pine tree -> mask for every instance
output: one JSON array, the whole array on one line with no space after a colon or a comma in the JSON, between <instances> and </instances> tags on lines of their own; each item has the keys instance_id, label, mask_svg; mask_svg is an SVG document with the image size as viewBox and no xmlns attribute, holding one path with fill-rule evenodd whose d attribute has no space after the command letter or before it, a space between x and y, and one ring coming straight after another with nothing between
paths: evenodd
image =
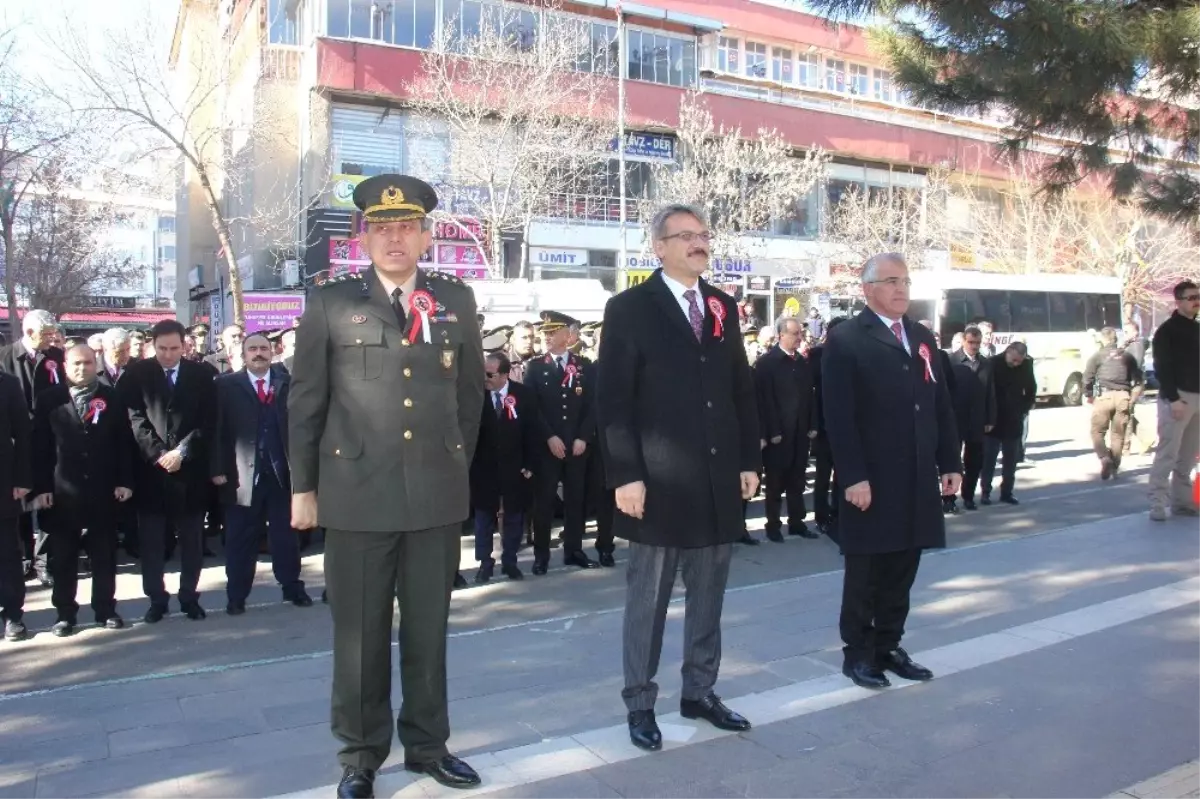
<instances>
[{"instance_id":1,"label":"pine tree","mask_svg":"<svg viewBox=\"0 0 1200 799\"><path fill-rule=\"evenodd\" d=\"M918 105L957 114L999 111L1009 118L998 143L1007 154L1017 155L1043 136L1057 140L1056 151L1046 156L1039 176L1045 188L1058 193L1096 174L1107 178L1114 196L1140 200L1150 212L1195 225L1200 210L1200 4L1193 0L810 0L805 5L836 19L875 19L879 23L871 32L872 42L891 64L894 82Z\"/></svg>"}]
</instances>

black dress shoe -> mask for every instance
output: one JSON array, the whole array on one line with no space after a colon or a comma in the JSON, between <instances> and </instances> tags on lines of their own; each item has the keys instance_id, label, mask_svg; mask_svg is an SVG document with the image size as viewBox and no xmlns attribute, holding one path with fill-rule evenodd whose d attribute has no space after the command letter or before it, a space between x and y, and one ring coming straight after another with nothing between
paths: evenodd
<instances>
[{"instance_id":1,"label":"black dress shoe","mask_svg":"<svg viewBox=\"0 0 1200 799\"><path fill-rule=\"evenodd\" d=\"M890 687L891 683L878 668L862 661L852 663L843 663L843 674L849 678L858 686L869 689L881 689Z\"/></svg>"},{"instance_id":2,"label":"black dress shoe","mask_svg":"<svg viewBox=\"0 0 1200 799\"><path fill-rule=\"evenodd\" d=\"M313 601L304 589L300 589L284 594L284 602L289 602L297 607L309 607L313 605Z\"/></svg>"},{"instance_id":3,"label":"black dress shoe","mask_svg":"<svg viewBox=\"0 0 1200 799\"><path fill-rule=\"evenodd\" d=\"M67 637L75 633L76 623L70 620L58 620L50 630L56 637Z\"/></svg>"},{"instance_id":4,"label":"black dress shoe","mask_svg":"<svg viewBox=\"0 0 1200 799\"><path fill-rule=\"evenodd\" d=\"M37 569L37 579L40 584L45 587L53 587L54 582L52 577L49 572L43 569Z\"/></svg>"},{"instance_id":5,"label":"black dress shoe","mask_svg":"<svg viewBox=\"0 0 1200 799\"><path fill-rule=\"evenodd\" d=\"M531 572L536 576L541 576L546 574L548 569L548 558L536 558Z\"/></svg>"},{"instance_id":6,"label":"black dress shoe","mask_svg":"<svg viewBox=\"0 0 1200 799\"><path fill-rule=\"evenodd\" d=\"M805 523L801 522L795 527L789 526L788 535L809 539L815 539L819 538L819 534L811 531Z\"/></svg>"},{"instance_id":7,"label":"black dress shoe","mask_svg":"<svg viewBox=\"0 0 1200 799\"><path fill-rule=\"evenodd\" d=\"M103 618L97 618L97 624L103 628L112 630L125 628L125 623L121 617L115 613Z\"/></svg>"},{"instance_id":8,"label":"black dress shoe","mask_svg":"<svg viewBox=\"0 0 1200 799\"><path fill-rule=\"evenodd\" d=\"M453 755L448 754L438 760L427 762L417 762L405 761L405 767L408 771L425 774L444 786L452 788L467 789L480 785L481 780L478 774L464 761Z\"/></svg>"},{"instance_id":9,"label":"black dress shoe","mask_svg":"<svg viewBox=\"0 0 1200 799\"><path fill-rule=\"evenodd\" d=\"M583 551L577 551L564 555L564 565L571 566L575 566L582 569L594 569L599 567L599 564L591 560Z\"/></svg>"},{"instance_id":10,"label":"black dress shoe","mask_svg":"<svg viewBox=\"0 0 1200 799\"><path fill-rule=\"evenodd\" d=\"M766 532L766 538L770 541L776 543L784 543L784 538L781 532L777 530L771 530Z\"/></svg>"},{"instance_id":11,"label":"black dress shoe","mask_svg":"<svg viewBox=\"0 0 1200 799\"><path fill-rule=\"evenodd\" d=\"M327 588L322 591L321 600L323 604L328 604Z\"/></svg>"},{"instance_id":12,"label":"black dress shoe","mask_svg":"<svg viewBox=\"0 0 1200 799\"><path fill-rule=\"evenodd\" d=\"M978 509L978 507L974 499L963 499L963 509L970 511L974 511Z\"/></svg>"},{"instance_id":13,"label":"black dress shoe","mask_svg":"<svg viewBox=\"0 0 1200 799\"><path fill-rule=\"evenodd\" d=\"M1001 496L1000 501L1007 504L1015 506L1020 504L1016 498L1011 495Z\"/></svg>"},{"instance_id":14,"label":"black dress shoe","mask_svg":"<svg viewBox=\"0 0 1200 799\"><path fill-rule=\"evenodd\" d=\"M738 543L751 546L757 546L761 544L759 540L755 538L751 535L747 533L743 537L739 539Z\"/></svg>"},{"instance_id":15,"label":"black dress shoe","mask_svg":"<svg viewBox=\"0 0 1200 799\"><path fill-rule=\"evenodd\" d=\"M14 642L22 641L27 637L28 632L26 627L22 620L10 620L5 622L4 631L4 636L7 641Z\"/></svg>"},{"instance_id":16,"label":"black dress shoe","mask_svg":"<svg viewBox=\"0 0 1200 799\"><path fill-rule=\"evenodd\" d=\"M460 572L456 571L453 584L453 590L463 589L469 586L466 580Z\"/></svg>"},{"instance_id":17,"label":"black dress shoe","mask_svg":"<svg viewBox=\"0 0 1200 799\"><path fill-rule=\"evenodd\" d=\"M606 568L611 568L615 567L615 560L613 554L610 552L599 553L599 565Z\"/></svg>"},{"instance_id":18,"label":"black dress shoe","mask_svg":"<svg viewBox=\"0 0 1200 799\"><path fill-rule=\"evenodd\" d=\"M980 504L984 506L989 506L993 504L990 496L985 494L980 498Z\"/></svg>"},{"instance_id":19,"label":"black dress shoe","mask_svg":"<svg viewBox=\"0 0 1200 799\"><path fill-rule=\"evenodd\" d=\"M241 615L246 612L245 603L243 602L229 602L226 607L225 611L228 615L233 616Z\"/></svg>"},{"instance_id":20,"label":"black dress shoe","mask_svg":"<svg viewBox=\"0 0 1200 799\"><path fill-rule=\"evenodd\" d=\"M478 569L473 579L476 584L486 584L492 578L494 570L494 564L490 563L483 563Z\"/></svg>"},{"instance_id":21,"label":"black dress shoe","mask_svg":"<svg viewBox=\"0 0 1200 799\"><path fill-rule=\"evenodd\" d=\"M640 749L651 751L659 751L662 746L662 739L661 732L656 722L653 710L630 711L627 718L631 742Z\"/></svg>"},{"instance_id":22,"label":"black dress shoe","mask_svg":"<svg viewBox=\"0 0 1200 799\"><path fill-rule=\"evenodd\" d=\"M930 670L914 662L903 648L898 647L893 651L877 655L877 661L880 667L889 671L906 680L919 681L927 681L932 679L934 675Z\"/></svg>"},{"instance_id":23,"label":"black dress shoe","mask_svg":"<svg viewBox=\"0 0 1200 799\"><path fill-rule=\"evenodd\" d=\"M716 694L711 692L701 700L693 700L681 699L680 706L680 713L684 718L693 719L703 719L720 729L738 732L751 729L751 723L739 714L727 708Z\"/></svg>"},{"instance_id":24,"label":"black dress shoe","mask_svg":"<svg viewBox=\"0 0 1200 799\"><path fill-rule=\"evenodd\" d=\"M373 785L375 776L374 770L346 766L341 779L337 787L337 799L373 799L374 795Z\"/></svg>"},{"instance_id":25,"label":"black dress shoe","mask_svg":"<svg viewBox=\"0 0 1200 799\"><path fill-rule=\"evenodd\" d=\"M510 565L508 566L502 566L501 573L505 576L512 580L524 580L524 574L518 566L514 565Z\"/></svg>"},{"instance_id":26,"label":"black dress shoe","mask_svg":"<svg viewBox=\"0 0 1200 799\"><path fill-rule=\"evenodd\" d=\"M187 618L194 621L198 620L202 620L206 618L206 613L197 600L185 603L181 603L181 611L185 614Z\"/></svg>"},{"instance_id":27,"label":"black dress shoe","mask_svg":"<svg viewBox=\"0 0 1200 799\"><path fill-rule=\"evenodd\" d=\"M169 613L168 609L162 606L152 605L145 614L144 619L145 623L150 624L158 623Z\"/></svg>"}]
</instances>

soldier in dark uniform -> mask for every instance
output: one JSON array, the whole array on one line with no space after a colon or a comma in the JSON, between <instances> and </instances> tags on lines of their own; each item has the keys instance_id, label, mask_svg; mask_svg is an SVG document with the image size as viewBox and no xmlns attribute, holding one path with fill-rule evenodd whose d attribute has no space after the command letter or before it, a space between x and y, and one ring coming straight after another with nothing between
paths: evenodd
<instances>
[{"instance_id":1,"label":"soldier in dark uniform","mask_svg":"<svg viewBox=\"0 0 1200 799\"><path fill-rule=\"evenodd\" d=\"M297 529L326 528L325 574L334 627L332 732L343 743L338 797L371 797L376 772L389 756L395 722L408 770L423 773L450 787L471 788L481 782L473 769L447 751L446 636L450 595L460 556L462 524L469 508L468 469L477 441L483 397L483 360L473 292L456 278L417 268L418 259L432 244L428 212L437 207L437 195L428 184L408 176L382 175L360 182L353 195L367 225L360 237L374 266L360 275L324 284L310 293L302 323L298 327L289 409L292 522ZM403 704L394 722L391 707L391 652L393 601L398 598L401 609L399 640Z\"/></svg>"},{"instance_id":2,"label":"soldier in dark uniform","mask_svg":"<svg viewBox=\"0 0 1200 799\"><path fill-rule=\"evenodd\" d=\"M541 317L548 352L544 357L527 364L523 383L533 389L545 446L534 474L535 486L534 519L535 559L532 572L536 575L544 575L548 568L551 525L558 484L563 484L564 528L562 532L564 563L586 569L596 568L597 564L583 552L582 542L585 523L587 451L594 438L595 424L592 408L593 376L588 363L567 349L569 326L577 322L567 315L552 311L543 311Z\"/></svg>"}]
</instances>

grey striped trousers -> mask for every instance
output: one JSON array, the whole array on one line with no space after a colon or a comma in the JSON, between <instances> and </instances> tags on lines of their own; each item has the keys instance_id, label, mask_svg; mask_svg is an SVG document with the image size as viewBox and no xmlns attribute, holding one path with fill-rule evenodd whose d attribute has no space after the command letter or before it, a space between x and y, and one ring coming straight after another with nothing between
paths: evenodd
<instances>
[{"instance_id":1,"label":"grey striped trousers","mask_svg":"<svg viewBox=\"0 0 1200 799\"><path fill-rule=\"evenodd\" d=\"M627 594L623 630L623 656L625 687L622 696L629 711L653 709L659 691L654 679L659 664L666 613L677 571L681 570L686 590L682 679L682 698L692 700L701 699L711 691L717 679L721 657L720 622L732 551L732 544L693 548L658 547L631 542L627 579Z\"/></svg>"}]
</instances>

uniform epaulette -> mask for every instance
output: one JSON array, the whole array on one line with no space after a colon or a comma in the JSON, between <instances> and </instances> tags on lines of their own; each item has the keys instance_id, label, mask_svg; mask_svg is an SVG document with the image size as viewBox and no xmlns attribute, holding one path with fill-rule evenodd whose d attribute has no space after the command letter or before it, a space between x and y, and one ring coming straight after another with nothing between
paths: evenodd
<instances>
[{"instance_id":1,"label":"uniform epaulette","mask_svg":"<svg viewBox=\"0 0 1200 799\"><path fill-rule=\"evenodd\" d=\"M351 273L347 272L339 275L329 277L319 285L322 287L326 287L349 282L360 282L362 279L362 274L358 272Z\"/></svg>"},{"instance_id":2,"label":"uniform epaulette","mask_svg":"<svg viewBox=\"0 0 1200 799\"><path fill-rule=\"evenodd\" d=\"M437 270L429 270L425 272L428 277L459 285L465 285L462 280L455 275Z\"/></svg>"}]
</instances>

